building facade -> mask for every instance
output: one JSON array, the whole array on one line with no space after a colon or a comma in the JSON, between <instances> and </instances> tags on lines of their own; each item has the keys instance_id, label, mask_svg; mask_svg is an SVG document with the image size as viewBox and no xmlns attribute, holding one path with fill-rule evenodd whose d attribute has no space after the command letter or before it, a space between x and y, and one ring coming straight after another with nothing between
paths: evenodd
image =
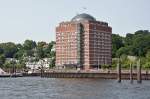
<instances>
[{"instance_id":1,"label":"building facade","mask_svg":"<svg viewBox=\"0 0 150 99\"><path fill-rule=\"evenodd\" d=\"M88 70L86 69L98 68L102 65L111 65L112 61L112 36L112 28L105 22L97 21L95 18L88 14L83 13L76 16L70 21L66 22L61 22L56 28L56 66L60 67L64 67L69 66L77 67Z\"/></svg>"}]
</instances>

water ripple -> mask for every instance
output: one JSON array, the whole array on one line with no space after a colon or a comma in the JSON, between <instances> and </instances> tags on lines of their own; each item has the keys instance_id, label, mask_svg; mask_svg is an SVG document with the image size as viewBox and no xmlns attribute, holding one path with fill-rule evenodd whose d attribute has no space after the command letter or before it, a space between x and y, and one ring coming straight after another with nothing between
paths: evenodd
<instances>
[{"instance_id":1,"label":"water ripple","mask_svg":"<svg viewBox=\"0 0 150 99\"><path fill-rule=\"evenodd\" d=\"M1 78L0 81L0 99L150 99L150 81L143 81L142 84L137 84L137 82L135 80L133 84L130 83L130 81L122 81L122 83L117 83L117 81L115 80L111 80L91 79L63 79L41 78L39 77L35 78L29 77L26 77L22 78Z\"/></svg>"}]
</instances>

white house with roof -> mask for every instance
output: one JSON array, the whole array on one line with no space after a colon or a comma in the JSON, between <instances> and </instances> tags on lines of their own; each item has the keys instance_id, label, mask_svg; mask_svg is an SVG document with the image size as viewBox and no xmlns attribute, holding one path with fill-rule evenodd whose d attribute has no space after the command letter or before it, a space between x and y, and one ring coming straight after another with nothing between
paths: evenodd
<instances>
[{"instance_id":1,"label":"white house with roof","mask_svg":"<svg viewBox=\"0 0 150 99\"><path fill-rule=\"evenodd\" d=\"M44 58L40 60L36 62L36 61L31 62L31 61L26 62L26 67L30 68L32 70L36 70L42 67L46 69L50 67L49 66L51 62L51 58Z\"/></svg>"}]
</instances>

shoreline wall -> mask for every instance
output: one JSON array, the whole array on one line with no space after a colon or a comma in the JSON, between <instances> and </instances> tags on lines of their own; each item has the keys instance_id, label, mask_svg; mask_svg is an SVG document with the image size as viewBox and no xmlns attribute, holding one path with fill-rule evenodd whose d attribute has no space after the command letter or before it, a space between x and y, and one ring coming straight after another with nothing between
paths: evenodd
<instances>
[{"instance_id":1,"label":"shoreline wall","mask_svg":"<svg viewBox=\"0 0 150 99\"><path fill-rule=\"evenodd\" d=\"M62 72L48 72L41 74L42 73L37 73L27 74L23 76L31 76L29 77L34 76L39 76L47 78L92 78L107 79L117 79L117 73L78 73L66 72L68 73ZM130 78L130 74L128 73L122 73L121 75L121 79L124 80L129 80ZM150 80L150 74L146 74L142 73L141 76L142 76L142 80ZM137 74L135 73L133 73L133 80L136 80L137 78Z\"/></svg>"}]
</instances>

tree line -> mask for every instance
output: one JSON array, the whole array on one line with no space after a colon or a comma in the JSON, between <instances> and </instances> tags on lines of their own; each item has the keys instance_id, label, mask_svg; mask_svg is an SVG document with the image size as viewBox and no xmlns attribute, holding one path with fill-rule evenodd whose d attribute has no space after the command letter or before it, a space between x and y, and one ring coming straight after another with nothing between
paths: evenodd
<instances>
[{"instance_id":1,"label":"tree line","mask_svg":"<svg viewBox=\"0 0 150 99\"><path fill-rule=\"evenodd\" d=\"M122 63L123 67L128 68L129 68L129 64L132 62L134 64L135 64L132 60L127 57L129 56L133 56L141 59L142 65L145 68L150 68L150 32L147 30L140 30L133 33L127 33L125 37L121 36L118 34L112 34L112 66L115 67L117 63L116 58L120 58ZM37 42L36 42L32 40L25 40L23 44L16 44L12 42L2 43L0 43L0 67L8 68L12 66L12 64L14 64L20 68L25 68L25 62L28 61L28 57L35 57L35 60L33 61L38 61L39 59L46 58L52 58L52 63L50 64L50 68L51 67L55 66L55 50L51 50L54 48L55 43L56 42L52 41L49 43L43 42L45 41ZM18 60L20 61L16 64L13 62L7 62L6 59L9 58L14 58Z\"/></svg>"},{"instance_id":2,"label":"tree line","mask_svg":"<svg viewBox=\"0 0 150 99\"><path fill-rule=\"evenodd\" d=\"M55 64L55 51L53 50L55 43L56 42L52 41L49 43L43 42L45 41L37 42L36 42L32 40L25 40L23 44L16 44L12 42L2 43L0 43L0 67L3 68L10 68L14 65L15 65L19 68L25 68L25 62L27 62L30 56L31 57L35 57L35 60L33 61L38 61L39 59L46 58L52 58L52 62L51 62L50 66L54 66ZM20 62L10 61L6 61L6 59L10 59L11 58L18 60Z\"/></svg>"},{"instance_id":3,"label":"tree line","mask_svg":"<svg viewBox=\"0 0 150 99\"><path fill-rule=\"evenodd\" d=\"M129 64L131 63L131 60L133 64L134 64L136 63L132 61L132 59L129 59L128 56L133 56L138 59L140 58L141 59L141 63L143 68L150 68L150 32L147 30L140 30L133 33L127 33L125 37L121 36L117 34L113 34L112 37L112 55L113 59L118 58L119 58L123 61L121 61L123 65L123 67L128 68L129 68ZM114 60L112 64L116 66L116 62Z\"/></svg>"}]
</instances>

